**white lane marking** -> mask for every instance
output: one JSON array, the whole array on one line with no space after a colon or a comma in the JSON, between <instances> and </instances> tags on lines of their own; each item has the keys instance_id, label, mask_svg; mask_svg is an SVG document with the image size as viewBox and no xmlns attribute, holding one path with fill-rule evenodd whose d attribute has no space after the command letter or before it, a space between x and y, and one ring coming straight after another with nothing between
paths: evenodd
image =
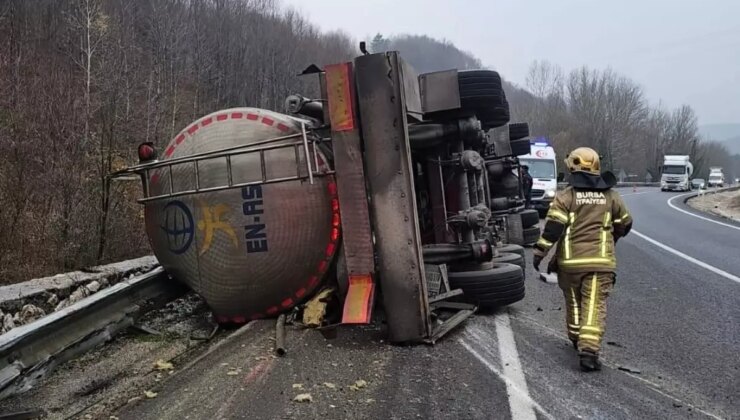
<instances>
[{"instance_id":1,"label":"white lane marking","mask_svg":"<svg viewBox=\"0 0 740 420\"><path fill-rule=\"evenodd\" d=\"M670 247L655 240L637 231L633 230L630 232L653 244L685 260L708 270L712 272L740 284L740 277L734 275L701 261Z\"/></svg>"},{"instance_id":2,"label":"white lane marking","mask_svg":"<svg viewBox=\"0 0 740 420\"><path fill-rule=\"evenodd\" d=\"M513 420L537 420L535 409L548 419L554 418L531 398L521 364L509 318L508 312L495 315L496 334L503 372L496 367L492 361L479 353L468 343L462 339L458 340L463 346L467 350L505 383L509 400L511 416ZM484 349L490 347L491 337L487 339L478 335L476 331L470 330L469 334Z\"/></svg>"},{"instance_id":3,"label":"white lane marking","mask_svg":"<svg viewBox=\"0 0 740 420\"><path fill-rule=\"evenodd\" d=\"M669 391L663 389L661 385L635 374L617 369L621 366L616 362L611 362L602 358L601 359L604 365L610 367L615 371L629 376L634 379L644 383L654 391L680 404L691 408L717 420L722 420L722 418L697 406L669 393ZM533 326L542 329L546 333L561 340L564 343L570 345L570 341L566 335L545 325L539 323L537 319L519 313L516 317L517 320L528 323Z\"/></svg>"},{"instance_id":4,"label":"white lane marking","mask_svg":"<svg viewBox=\"0 0 740 420\"><path fill-rule=\"evenodd\" d=\"M500 357L503 368L503 375L510 379L510 383L507 383L507 392L509 395L509 399L511 415L513 420L524 419L538 420L531 404L532 400L529 393L526 381L521 364L509 318L508 313L504 313L495 317L496 333L498 341ZM515 390L521 390L521 392L515 392Z\"/></svg>"},{"instance_id":5,"label":"white lane marking","mask_svg":"<svg viewBox=\"0 0 740 420\"><path fill-rule=\"evenodd\" d=\"M667 200L667 204L673 209L691 216L700 219L737 230L740 230L740 227L733 225L721 222L699 215L693 213L680 208L673 204L672 201L675 199L689 195L695 193L686 193L688 194L683 194L675 196Z\"/></svg>"},{"instance_id":6,"label":"white lane marking","mask_svg":"<svg viewBox=\"0 0 740 420\"><path fill-rule=\"evenodd\" d=\"M550 420L556 419L541 406L529 396L528 391L519 389L516 384L502 373L489 359L482 355L463 339L459 339L460 344L472 355L477 359L493 373L501 379L507 386L507 392L510 396L512 392L519 394L522 399L528 399L529 403L533 407L544 417ZM512 410L512 419L517 420ZM537 419L532 412L533 417L525 417L528 418Z\"/></svg>"},{"instance_id":7,"label":"white lane marking","mask_svg":"<svg viewBox=\"0 0 740 420\"><path fill-rule=\"evenodd\" d=\"M623 197L626 196L637 195L641 194L645 194L653 192L654 191L647 191L643 192L635 192L629 193L621 194L619 195Z\"/></svg>"}]
</instances>

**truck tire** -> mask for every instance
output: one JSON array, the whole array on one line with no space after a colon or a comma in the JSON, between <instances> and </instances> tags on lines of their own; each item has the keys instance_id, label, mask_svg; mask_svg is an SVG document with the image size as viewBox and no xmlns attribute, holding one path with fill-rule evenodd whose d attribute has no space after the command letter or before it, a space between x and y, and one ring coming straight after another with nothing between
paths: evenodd
<instances>
[{"instance_id":1,"label":"truck tire","mask_svg":"<svg viewBox=\"0 0 740 420\"><path fill-rule=\"evenodd\" d=\"M514 197L519 195L519 187L509 188L505 188L500 185L502 184L495 184L491 186L491 198L499 198Z\"/></svg>"},{"instance_id":2,"label":"truck tire","mask_svg":"<svg viewBox=\"0 0 740 420\"><path fill-rule=\"evenodd\" d=\"M525 260L523 256L517 253L513 253L499 252L499 255L492 258L493 263L505 263L514 264L520 266L524 272L526 269Z\"/></svg>"},{"instance_id":3,"label":"truck tire","mask_svg":"<svg viewBox=\"0 0 740 420\"><path fill-rule=\"evenodd\" d=\"M511 244L520 245L524 245L524 230L522 224L522 220L520 214L509 214L506 219L506 225L507 227L506 232L507 242Z\"/></svg>"},{"instance_id":4,"label":"truck tire","mask_svg":"<svg viewBox=\"0 0 740 420\"><path fill-rule=\"evenodd\" d=\"M519 178L514 174L510 172L506 172L499 178L491 183L491 194L493 198L502 197L514 197L519 195Z\"/></svg>"},{"instance_id":5,"label":"truck tire","mask_svg":"<svg viewBox=\"0 0 740 420\"><path fill-rule=\"evenodd\" d=\"M524 276L520 267L511 263L494 264L494 267L488 270L463 272L449 272L450 287L463 289L463 300L478 305L480 309L491 309L519 301L524 297Z\"/></svg>"},{"instance_id":6,"label":"truck tire","mask_svg":"<svg viewBox=\"0 0 740 420\"><path fill-rule=\"evenodd\" d=\"M494 71L488 70L458 71L458 84L460 95L461 108L467 112L473 113L481 122L484 129L494 128L506 124L510 118L509 105L504 92L500 75Z\"/></svg>"},{"instance_id":7,"label":"truck tire","mask_svg":"<svg viewBox=\"0 0 740 420\"><path fill-rule=\"evenodd\" d=\"M527 228L523 229L523 246L531 246L535 244L539 239L540 235L540 231L539 226L534 226Z\"/></svg>"},{"instance_id":8,"label":"truck tire","mask_svg":"<svg viewBox=\"0 0 740 420\"><path fill-rule=\"evenodd\" d=\"M512 154L514 156L518 156L527 155L531 153L531 146L529 138L520 138L522 139L511 140L510 143Z\"/></svg>"},{"instance_id":9,"label":"truck tire","mask_svg":"<svg viewBox=\"0 0 740 420\"><path fill-rule=\"evenodd\" d=\"M522 287L516 290L482 295L478 295L478 307L482 310L491 310L515 303L524 299L525 295L525 289L523 284Z\"/></svg>"},{"instance_id":10,"label":"truck tire","mask_svg":"<svg viewBox=\"0 0 740 420\"><path fill-rule=\"evenodd\" d=\"M508 196L493 198L490 201L490 208L492 212L509 212L513 208L518 207L518 201L516 198Z\"/></svg>"},{"instance_id":11,"label":"truck tire","mask_svg":"<svg viewBox=\"0 0 740 420\"><path fill-rule=\"evenodd\" d=\"M486 162L486 169L490 177L496 181L502 178L505 174L513 169L511 162L506 161L503 159L494 159Z\"/></svg>"},{"instance_id":12,"label":"truck tire","mask_svg":"<svg viewBox=\"0 0 740 420\"><path fill-rule=\"evenodd\" d=\"M459 288L477 291L482 293L518 286L522 278L522 273L521 269L518 265L506 263L494 263L492 267L484 270L468 271L449 271L448 278L451 288Z\"/></svg>"},{"instance_id":13,"label":"truck tire","mask_svg":"<svg viewBox=\"0 0 740 420\"><path fill-rule=\"evenodd\" d=\"M526 209L520 212L520 216L522 220L522 228L528 228L539 224L540 219L538 211L533 209Z\"/></svg>"},{"instance_id":14,"label":"truck tire","mask_svg":"<svg viewBox=\"0 0 740 420\"><path fill-rule=\"evenodd\" d=\"M501 253L514 253L518 254L523 257L525 256L525 250L522 246L514 244L504 244L504 245L496 247L496 250Z\"/></svg>"},{"instance_id":15,"label":"truck tire","mask_svg":"<svg viewBox=\"0 0 740 420\"><path fill-rule=\"evenodd\" d=\"M485 78L486 80L497 79L500 83L501 79L499 73L495 71L482 69L476 70L464 70L458 72L458 79L473 80L477 78Z\"/></svg>"},{"instance_id":16,"label":"truck tire","mask_svg":"<svg viewBox=\"0 0 740 420\"><path fill-rule=\"evenodd\" d=\"M530 135L528 123L524 122L525 123L509 123L509 136L510 140L516 140L524 138Z\"/></svg>"}]
</instances>

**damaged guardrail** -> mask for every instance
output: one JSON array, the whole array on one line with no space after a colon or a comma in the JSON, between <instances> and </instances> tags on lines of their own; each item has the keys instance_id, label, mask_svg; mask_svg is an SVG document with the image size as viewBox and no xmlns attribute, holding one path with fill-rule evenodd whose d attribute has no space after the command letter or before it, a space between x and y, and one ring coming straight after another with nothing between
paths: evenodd
<instances>
[{"instance_id":1,"label":"damaged guardrail","mask_svg":"<svg viewBox=\"0 0 740 420\"><path fill-rule=\"evenodd\" d=\"M60 310L26 325L14 329L0 337L0 399L28 390L38 381L60 364L73 358L104 342L108 341L119 332L133 325L135 319L144 313L184 293L185 289L167 275L163 268L159 267L147 273L121 282Z\"/></svg>"}]
</instances>

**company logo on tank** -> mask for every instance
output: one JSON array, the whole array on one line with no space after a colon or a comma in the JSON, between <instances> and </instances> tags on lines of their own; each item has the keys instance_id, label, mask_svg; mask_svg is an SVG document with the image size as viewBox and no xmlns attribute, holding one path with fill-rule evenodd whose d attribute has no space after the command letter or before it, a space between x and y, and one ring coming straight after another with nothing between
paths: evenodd
<instances>
[{"instance_id":1,"label":"company logo on tank","mask_svg":"<svg viewBox=\"0 0 740 420\"><path fill-rule=\"evenodd\" d=\"M223 220L223 216L232 210L225 204L218 204L209 206L199 200L202 217L197 223L198 229L203 235L203 242L199 251L199 255L204 255L210 248L217 232L221 232L227 236L234 247L238 247L238 240L234 229L229 225L227 221Z\"/></svg>"},{"instance_id":2,"label":"company logo on tank","mask_svg":"<svg viewBox=\"0 0 740 420\"><path fill-rule=\"evenodd\" d=\"M185 253L191 246L195 232L194 229L194 223L192 214L189 208L181 201L176 200L169 202L164 208L163 213L163 219L160 227L167 237L167 243L169 251L177 255Z\"/></svg>"}]
</instances>

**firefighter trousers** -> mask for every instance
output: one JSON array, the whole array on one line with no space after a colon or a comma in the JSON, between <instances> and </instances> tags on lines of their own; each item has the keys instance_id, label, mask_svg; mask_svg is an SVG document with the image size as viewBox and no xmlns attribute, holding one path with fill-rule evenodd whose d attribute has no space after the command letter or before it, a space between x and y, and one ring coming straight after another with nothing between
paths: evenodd
<instances>
[{"instance_id":1,"label":"firefighter trousers","mask_svg":"<svg viewBox=\"0 0 740 420\"><path fill-rule=\"evenodd\" d=\"M564 293L566 304L566 321L568 336L572 341L577 342L578 351L589 351L598 353L601 348L601 344L605 329L606 311L607 307L606 302L614 283L614 273L606 272L591 272L589 273L558 273L559 284Z\"/></svg>"}]
</instances>

